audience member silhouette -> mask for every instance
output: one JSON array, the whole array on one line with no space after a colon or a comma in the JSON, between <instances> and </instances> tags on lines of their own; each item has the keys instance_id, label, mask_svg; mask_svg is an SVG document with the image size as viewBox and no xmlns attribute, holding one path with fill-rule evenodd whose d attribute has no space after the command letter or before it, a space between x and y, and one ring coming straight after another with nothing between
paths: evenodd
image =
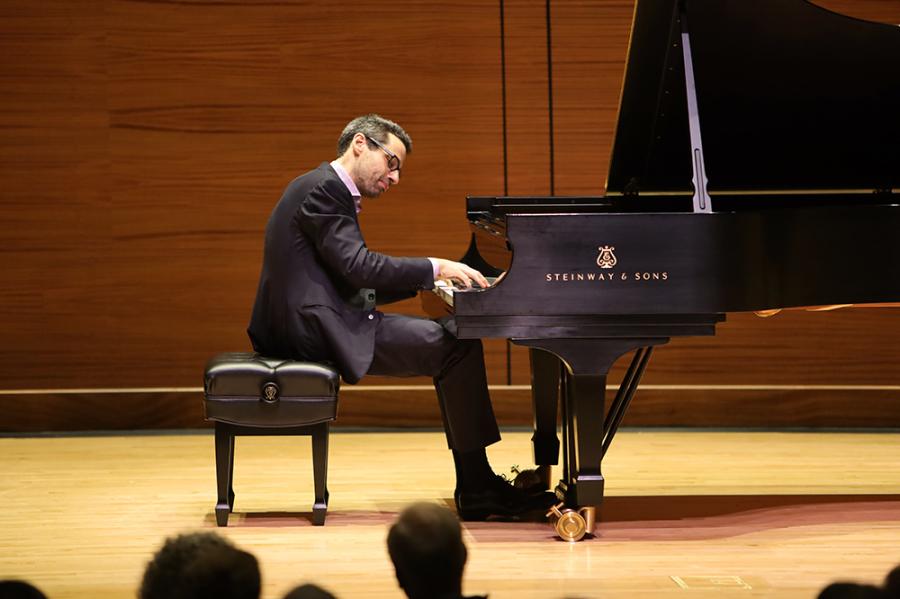
<instances>
[{"instance_id":1,"label":"audience member silhouette","mask_svg":"<svg viewBox=\"0 0 900 599\"><path fill-rule=\"evenodd\" d=\"M885 591L886 591L891 599L900 599L900 565L899 565L889 572L885 579L884 584Z\"/></svg>"},{"instance_id":2,"label":"audience member silhouette","mask_svg":"<svg viewBox=\"0 0 900 599\"><path fill-rule=\"evenodd\" d=\"M900 599L900 566L897 566L886 575L883 586L879 587L873 585L842 581L832 583L823 588L818 595L816 599Z\"/></svg>"},{"instance_id":3,"label":"audience member silhouette","mask_svg":"<svg viewBox=\"0 0 900 599\"><path fill-rule=\"evenodd\" d=\"M138 595L140 599L258 599L260 595L261 581L259 566L255 557L249 553L237 548L226 539L213 532L194 532L167 539L162 547L147 565Z\"/></svg>"},{"instance_id":4,"label":"audience member silhouette","mask_svg":"<svg viewBox=\"0 0 900 599\"><path fill-rule=\"evenodd\" d=\"M0 599L47 599L46 595L33 585L25 581L17 580L2 580L0 583Z\"/></svg>"},{"instance_id":5,"label":"audience member silhouette","mask_svg":"<svg viewBox=\"0 0 900 599\"><path fill-rule=\"evenodd\" d=\"M334 595L317 585L309 583L306 583L291 590L283 599L336 599Z\"/></svg>"},{"instance_id":6,"label":"audience member silhouette","mask_svg":"<svg viewBox=\"0 0 900 599\"><path fill-rule=\"evenodd\" d=\"M828 585L818 594L818 599L887 599L889 596L885 590L876 586L849 582L836 582Z\"/></svg>"},{"instance_id":7,"label":"audience member silhouette","mask_svg":"<svg viewBox=\"0 0 900 599\"><path fill-rule=\"evenodd\" d=\"M387 539L388 550L395 569L395 573L399 584L409 599L462 599L462 577L467 558L467 550L463 541L459 520L454 513L435 504L420 502L411 505L402 511L397 520L390 528Z\"/></svg>"}]
</instances>

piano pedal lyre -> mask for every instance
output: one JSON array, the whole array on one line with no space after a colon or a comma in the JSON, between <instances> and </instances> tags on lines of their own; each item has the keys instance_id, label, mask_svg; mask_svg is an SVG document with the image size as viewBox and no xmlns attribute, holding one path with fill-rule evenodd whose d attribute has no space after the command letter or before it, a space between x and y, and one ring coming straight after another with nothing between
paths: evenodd
<instances>
[{"instance_id":1,"label":"piano pedal lyre","mask_svg":"<svg viewBox=\"0 0 900 599\"><path fill-rule=\"evenodd\" d=\"M546 515L550 520L551 525L560 538L569 542L578 542L586 535L593 536L596 512L594 506L586 506L576 510L563 507L565 503L561 502L553 506Z\"/></svg>"}]
</instances>

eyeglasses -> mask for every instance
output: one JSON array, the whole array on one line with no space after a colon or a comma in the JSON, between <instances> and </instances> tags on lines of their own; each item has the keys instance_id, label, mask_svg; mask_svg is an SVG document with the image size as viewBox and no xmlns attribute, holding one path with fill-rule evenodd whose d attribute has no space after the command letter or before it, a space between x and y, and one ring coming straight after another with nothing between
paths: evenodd
<instances>
[{"instance_id":1,"label":"eyeglasses","mask_svg":"<svg viewBox=\"0 0 900 599\"><path fill-rule=\"evenodd\" d=\"M399 174L401 170L400 160L397 155L380 142L368 136L365 136L367 140L373 143L381 149L385 153L388 158L388 162L387 163L390 171L395 171Z\"/></svg>"}]
</instances>

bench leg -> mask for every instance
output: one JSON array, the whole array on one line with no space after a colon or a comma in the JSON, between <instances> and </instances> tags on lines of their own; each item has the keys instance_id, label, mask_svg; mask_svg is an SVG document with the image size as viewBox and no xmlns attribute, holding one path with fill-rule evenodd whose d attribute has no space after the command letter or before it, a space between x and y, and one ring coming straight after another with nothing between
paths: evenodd
<instances>
[{"instance_id":1,"label":"bench leg","mask_svg":"<svg viewBox=\"0 0 900 599\"><path fill-rule=\"evenodd\" d=\"M314 474L315 502L313 506L313 525L324 525L326 515L328 498L327 479L328 446L329 422L314 425L312 435L312 446Z\"/></svg>"},{"instance_id":2,"label":"bench leg","mask_svg":"<svg viewBox=\"0 0 900 599\"><path fill-rule=\"evenodd\" d=\"M229 513L233 512L235 495L233 488L234 465L235 443L235 435L231 434L229 436L228 459L228 499Z\"/></svg>"},{"instance_id":3,"label":"bench leg","mask_svg":"<svg viewBox=\"0 0 900 599\"><path fill-rule=\"evenodd\" d=\"M218 496L215 509L217 526L227 526L228 517L233 507L234 495L232 486L233 474L234 442L234 436L218 423L216 423L215 432L215 446L216 472Z\"/></svg>"}]
</instances>

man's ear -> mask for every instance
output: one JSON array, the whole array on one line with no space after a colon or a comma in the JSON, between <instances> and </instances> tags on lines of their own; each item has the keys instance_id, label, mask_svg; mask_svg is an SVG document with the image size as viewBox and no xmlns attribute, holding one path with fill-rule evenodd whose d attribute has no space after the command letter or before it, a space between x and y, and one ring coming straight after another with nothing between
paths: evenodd
<instances>
[{"instance_id":1,"label":"man's ear","mask_svg":"<svg viewBox=\"0 0 900 599\"><path fill-rule=\"evenodd\" d=\"M366 136L361 133L356 133L353 138L351 145L352 149L353 147L354 156L359 156L363 151L367 144Z\"/></svg>"}]
</instances>

